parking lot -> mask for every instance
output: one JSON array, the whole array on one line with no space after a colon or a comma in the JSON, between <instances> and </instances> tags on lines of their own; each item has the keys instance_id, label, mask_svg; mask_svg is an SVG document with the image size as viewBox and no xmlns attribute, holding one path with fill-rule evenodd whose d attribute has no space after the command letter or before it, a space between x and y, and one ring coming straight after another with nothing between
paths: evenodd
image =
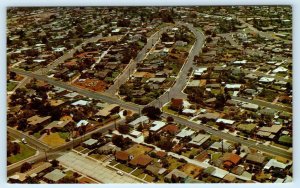
<instances>
[{"instance_id":1,"label":"parking lot","mask_svg":"<svg viewBox=\"0 0 300 188\"><path fill-rule=\"evenodd\" d=\"M116 171L107 168L99 163L96 162L86 158L73 152L70 152L58 158L59 161L64 165L70 167L79 172L97 180L104 183L141 183L141 182L126 175L122 176L117 174Z\"/></svg>"}]
</instances>

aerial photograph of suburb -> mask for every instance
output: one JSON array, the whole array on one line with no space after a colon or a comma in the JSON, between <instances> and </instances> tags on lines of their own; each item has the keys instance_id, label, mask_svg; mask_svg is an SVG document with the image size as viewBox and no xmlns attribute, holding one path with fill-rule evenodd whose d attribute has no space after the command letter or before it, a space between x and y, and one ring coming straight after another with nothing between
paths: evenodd
<instances>
[{"instance_id":1,"label":"aerial photograph of suburb","mask_svg":"<svg viewBox=\"0 0 300 188\"><path fill-rule=\"evenodd\" d=\"M292 21L292 6L288 5L232 6L140 6L101 7L97 6L73 7L6 7L6 119L6 153L7 184L149 184L177 183L181 184L228 183L293 183L293 124Z\"/></svg>"}]
</instances>

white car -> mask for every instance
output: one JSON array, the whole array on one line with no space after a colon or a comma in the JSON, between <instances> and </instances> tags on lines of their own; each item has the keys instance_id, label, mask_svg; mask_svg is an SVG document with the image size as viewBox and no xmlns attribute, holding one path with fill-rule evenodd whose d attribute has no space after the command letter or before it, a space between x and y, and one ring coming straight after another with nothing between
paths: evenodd
<instances>
[{"instance_id":1,"label":"white car","mask_svg":"<svg viewBox=\"0 0 300 188\"><path fill-rule=\"evenodd\" d=\"M23 138L21 139L22 143L27 144L27 142L25 138Z\"/></svg>"},{"instance_id":2,"label":"white car","mask_svg":"<svg viewBox=\"0 0 300 188\"><path fill-rule=\"evenodd\" d=\"M117 171L117 175L118 174L122 176L125 174L121 171Z\"/></svg>"}]
</instances>

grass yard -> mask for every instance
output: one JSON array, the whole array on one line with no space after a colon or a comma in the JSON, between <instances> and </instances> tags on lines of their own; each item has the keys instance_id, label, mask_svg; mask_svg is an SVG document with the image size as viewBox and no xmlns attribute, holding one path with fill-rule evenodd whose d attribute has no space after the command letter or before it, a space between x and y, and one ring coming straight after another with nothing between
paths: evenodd
<instances>
[{"instance_id":1,"label":"grass yard","mask_svg":"<svg viewBox=\"0 0 300 188\"><path fill-rule=\"evenodd\" d=\"M42 136L40 132L41 131L34 133L33 136L38 139Z\"/></svg>"},{"instance_id":2,"label":"grass yard","mask_svg":"<svg viewBox=\"0 0 300 188\"><path fill-rule=\"evenodd\" d=\"M184 156L189 157L191 155L192 155L196 156L198 153L199 149L195 148L193 148L189 151L187 151L181 154Z\"/></svg>"},{"instance_id":3,"label":"grass yard","mask_svg":"<svg viewBox=\"0 0 300 188\"><path fill-rule=\"evenodd\" d=\"M133 175L137 177L141 174L144 173L144 170L140 169L136 169L133 173L132 171L132 175Z\"/></svg>"},{"instance_id":4,"label":"grass yard","mask_svg":"<svg viewBox=\"0 0 300 188\"><path fill-rule=\"evenodd\" d=\"M52 133L49 135L45 134L44 136L40 138L41 141L47 144L52 147L57 147L62 145L66 143L64 139L60 137L61 136L57 133Z\"/></svg>"},{"instance_id":5,"label":"grass yard","mask_svg":"<svg viewBox=\"0 0 300 188\"><path fill-rule=\"evenodd\" d=\"M148 182L153 182L155 178L147 174L144 180Z\"/></svg>"},{"instance_id":6,"label":"grass yard","mask_svg":"<svg viewBox=\"0 0 300 188\"><path fill-rule=\"evenodd\" d=\"M114 160L110 163L108 164L112 166L113 166L117 164L118 162Z\"/></svg>"},{"instance_id":7,"label":"grass yard","mask_svg":"<svg viewBox=\"0 0 300 188\"><path fill-rule=\"evenodd\" d=\"M16 155L11 155L13 156L8 157L8 161L11 163L15 163L25 159L32 156L36 153L36 152L37 151L32 148L22 143L19 143L20 147L20 153Z\"/></svg>"},{"instance_id":8,"label":"grass yard","mask_svg":"<svg viewBox=\"0 0 300 188\"><path fill-rule=\"evenodd\" d=\"M80 152L85 149L84 147L80 146L77 147L73 149L75 150L79 152Z\"/></svg>"},{"instance_id":9,"label":"grass yard","mask_svg":"<svg viewBox=\"0 0 300 188\"><path fill-rule=\"evenodd\" d=\"M7 83L7 91L12 91L18 84L18 82L11 82L11 81Z\"/></svg>"},{"instance_id":10,"label":"grass yard","mask_svg":"<svg viewBox=\"0 0 300 188\"><path fill-rule=\"evenodd\" d=\"M222 155L222 153L218 152L212 154L212 159L213 161L219 159Z\"/></svg>"},{"instance_id":11,"label":"grass yard","mask_svg":"<svg viewBox=\"0 0 300 188\"><path fill-rule=\"evenodd\" d=\"M59 136L63 139L65 139L69 138L70 133L68 132L58 132Z\"/></svg>"},{"instance_id":12,"label":"grass yard","mask_svg":"<svg viewBox=\"0 0 300 188\"><path fill-rule=\"evenodd\" d=\"M117 168L125 172L130 173L132 170L133 172L133 169L123 164L119 164L115 166Z\"/></svg>"},{"instance_id":13,"label":"grass yard","mask_svg":"<svg viewBox=\"0 0 300 188\"><path fill-rule=\"evenodd\" d=\"M178 167L183 165L183 163L179 162L176 158L170 157L167 158L167 159L170 164L171 165L167 168L171 171L174 169L178 168Z\"/></svg>"},{"instance_id":14,"label":"grass yard","mask_svg":"<svg viewBox=\"0 0 300 188\"><path fill-rule=\"evenodd\" d=\"M101 160L106 156L104 155L96 154L93 154L89 155L89 156L97 160Z\"/></svg>"}]
</instances>

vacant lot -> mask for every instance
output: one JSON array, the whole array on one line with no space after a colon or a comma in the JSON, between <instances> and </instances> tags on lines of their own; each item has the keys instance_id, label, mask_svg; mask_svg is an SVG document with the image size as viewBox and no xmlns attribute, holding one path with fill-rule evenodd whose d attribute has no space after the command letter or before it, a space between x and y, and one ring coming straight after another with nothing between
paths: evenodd
<instances>
[{"instance_id":1,"label":"vacant lot","mask_svg":"<svg viewBox=\"0 0 300 188\"><path fill-rule=\"evenodd\" d=\"M85 89L88 89L94 91L101 92L106 90L107 84L106 82L101 80L95 79L86 79L83 81L78 81L74 82L75 85Z\"/></svg>"},{"instance_id":2,"label":"vacant lot","mask_svg":"<svg viewBox=\"0 0 300 188\"><path fill-rule=\"evenodd\" d=\"M7 85L7 91L12 91L18 84L18 82L8 82Z\"/></svg>"}]
</instances>

